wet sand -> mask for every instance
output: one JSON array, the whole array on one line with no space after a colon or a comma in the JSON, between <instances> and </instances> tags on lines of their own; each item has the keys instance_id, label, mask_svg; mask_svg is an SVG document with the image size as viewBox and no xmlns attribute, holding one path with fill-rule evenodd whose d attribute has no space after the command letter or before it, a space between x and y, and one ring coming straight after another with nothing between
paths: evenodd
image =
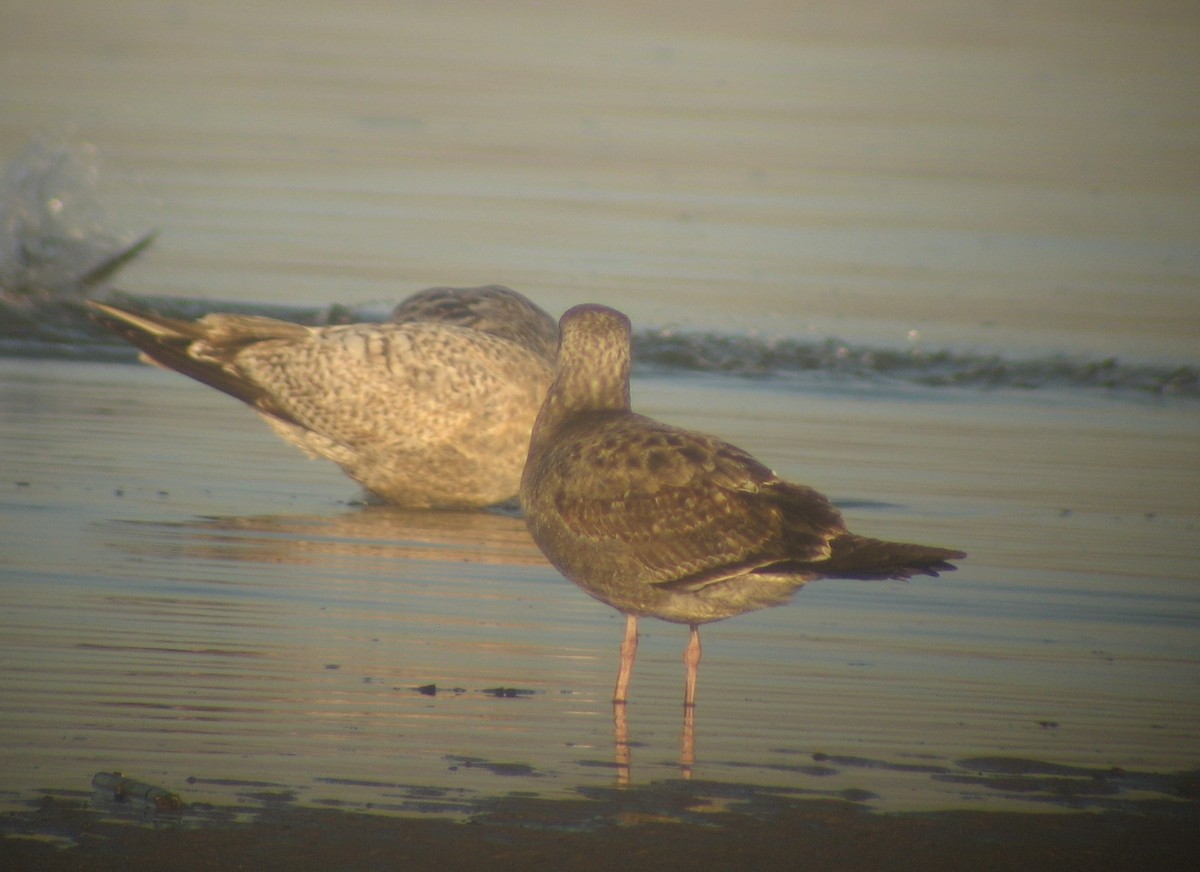
<instances>
[{"instance_id":1,"label":"wet sand","mask_svg":"<svg viewBox=\"0 0 1200 872\"><path fill-rule=\"evenodd\" d=\"M915 815L872 815L846 804L810 801L715 813L700 806L685 785L664 785L652 790L613 794L602 799L550 804L519 798L499 800L468 824L353 814L327 809L268 809L251 825L216 824L199 830L166 825L151 828L99 820L68 802L47 801L25 820L39 840L6 838L0 845L13 869L88 871L127 868L131 858L153 867L185 870L379 868L426 870L547 868L581 870L640 868L715 870L746 868L769 870L909 869L914 870L1062 870L1193 870L1200 854L1195 841L1196 815L947 813ZM61 851L41 840L47 837L74 839L80 847ZM686 823L665 819L659 810L665 807L691 819Z\"/></svg>"}]
</instances>

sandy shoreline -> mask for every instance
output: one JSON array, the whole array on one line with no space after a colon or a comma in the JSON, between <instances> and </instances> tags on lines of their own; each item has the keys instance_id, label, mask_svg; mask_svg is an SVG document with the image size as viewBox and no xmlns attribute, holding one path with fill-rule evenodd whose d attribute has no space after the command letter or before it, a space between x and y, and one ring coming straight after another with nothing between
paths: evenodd
<instances>
[{"instance_id":1,"label":"sandy shoreline","mask_svg":"<svg viewBox=\"0 0 1200 872\"><path fill-rule=\"evenodd\" d=\"M1194 869L1200 855L1195 835L1200 816L1194 793L1190 801L1131 803L1128 810L1031 814L963 811L915 814L874 814L847 802L771 799L723 790L730 809L704 808L704 786L674 782L630 790L611 790L577 801L549 801L517 797L494 799L464 823L428 818L401 818L280 804L263 808L248 823L229 820L242 810L208 808L185 811L180 819L141 825L88 811L81 800L46 797L34 810L4 816L0 853L10 869L97 870L128 868L129 863L176 870L401 868L406 869L543 869L686 868L696 870L747 868L766 870L901 869L944 870L968 869L1061 870ZM202 816L208 821L192 827L185 820Z\"/></svg>"}]
</instances>

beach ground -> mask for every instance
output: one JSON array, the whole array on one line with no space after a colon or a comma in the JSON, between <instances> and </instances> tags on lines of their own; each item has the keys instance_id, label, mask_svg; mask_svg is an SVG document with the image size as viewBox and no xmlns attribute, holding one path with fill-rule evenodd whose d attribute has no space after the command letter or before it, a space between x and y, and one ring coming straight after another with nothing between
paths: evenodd
<instances>
[{"instance_id":1,"label":"beach ground","mask_svg":"<svg viewBox=\"0 0 1200 872\"><path fill-rule=\"evenodd\" d=\"M263 810L250 824L229 822L193 827L180 823L135 824L94 813L78 802L47 797L36 810L6 816L0 854L5 869L69 870L168 869L184 872L192 870L280 869L305 870L392 868L407 869L659 869L722 870L738 868L765 870L905 869L938 870L975 869L1066 870L1195 869L1200 861L1200 846L1195 837L1200 818L1195 804L1175 804L1150 811L1026 813L960 811L916 814L877 814L843 802L801 801L751 813L727 811L711 814L703 822L678 822L650 811L671 798L662 789L614 792L607 800L551 801L509 797L464 823L439 819L390 817L331 809L281 808Z\"/></svg>"}]
</instances>

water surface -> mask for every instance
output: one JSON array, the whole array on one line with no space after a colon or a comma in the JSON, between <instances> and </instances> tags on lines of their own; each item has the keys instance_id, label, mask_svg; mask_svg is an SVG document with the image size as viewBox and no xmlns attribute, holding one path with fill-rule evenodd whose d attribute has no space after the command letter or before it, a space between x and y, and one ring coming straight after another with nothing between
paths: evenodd
<instances>
[{"instance_id":1,"label":"water surface","mask_svg":"<svg viewBox=\"0 0 1200 872\"><path fill-rule=\"evenodd\" d=\"M583 595L544 562L517 519L503 514L407 512L352 504L355 488L331 467L295 455L236 402L165 372L127 365L8 361L0 387L3 468L21 472L0 482L4 537L4 760L9 802L113 768L180 791L190 800L237 802L265 789L358 807L461 811L480 798L518 791L560 797L615 783L611 690L622 623L616 613ZM844 396L715 377L646 377L638 382L635 402L655 415L723 433L773 461L782 473L815 483L843 504L851 526L872 534L955 545L972 554L956 574L906 583L826 581L806 587L789 606L705 627L695 779L861 799L881 809L1044 805L1061 797L989 789L974 760L1031 760L1084 770L1173 773L1193 767L1199 717L1195 409L1127 398L1036 403L1020 396ZM679 778L683 631L651 620L646 623L629 709L635 785Z\"/></svg>"}]
</instances>

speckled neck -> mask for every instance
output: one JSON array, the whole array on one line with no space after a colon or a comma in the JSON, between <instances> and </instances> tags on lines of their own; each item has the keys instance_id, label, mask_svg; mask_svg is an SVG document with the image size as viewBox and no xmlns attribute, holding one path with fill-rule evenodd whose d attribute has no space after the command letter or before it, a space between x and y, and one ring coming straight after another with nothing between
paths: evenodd
<instances>
[{"instance_id":1,"label":"speckled neck","mask_svg":"<svg viewBox=\"0 0 1200 872\"><path fill-rule=\"evenodd\" d=\"M534 427L531 446L535 451L546 436L573 415L591 411L626 411L630 409L630 400L631 326L628 318L618 311L598 305L587 304L574 307L563 315L559 323L560 337L557 358L557 373Z\"/></svg>"}]
</instances>

